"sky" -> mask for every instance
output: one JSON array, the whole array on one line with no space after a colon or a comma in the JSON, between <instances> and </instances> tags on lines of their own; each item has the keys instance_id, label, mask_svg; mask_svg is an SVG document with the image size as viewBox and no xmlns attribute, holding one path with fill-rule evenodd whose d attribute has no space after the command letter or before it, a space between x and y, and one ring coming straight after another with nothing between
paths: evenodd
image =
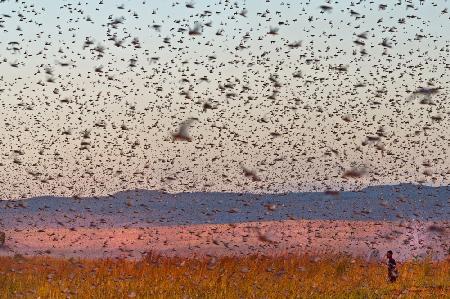
<instances>
[{"instance_id":1,"label":"sky","mask_svg":"<svg viewBox=\"0 0 450 299\"><path fill-rule=\"evenodd\" d=\"M450 62L448 1L235 1L43 1L0 1L0 99L1 185L0 198L5 199L43 195L100 195L137 188L179 192L186 191L277 192L355 189L370 185L412 182L446 186L449 182L449 112L448 89Z\"/></svg>"}]
</instances>

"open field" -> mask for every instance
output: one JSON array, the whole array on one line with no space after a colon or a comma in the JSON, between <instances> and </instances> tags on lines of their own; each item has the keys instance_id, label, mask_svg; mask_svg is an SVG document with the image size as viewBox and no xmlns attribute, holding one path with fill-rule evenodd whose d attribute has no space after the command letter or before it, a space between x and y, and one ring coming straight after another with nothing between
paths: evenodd
<instances>
[{"instance_id":1,"label":"open field","mask_svg":"<svg viewBox=\"0 0 450 299\"><path fill-rule=\"evenodd\" d=\"M392 249L397 259L402 260L417 257L431 256L437 260L447 257L449 245L449 225L448 221L428 222L406 221L402 222L374 221L335 221L313 220L287 220L281 221L251 222L235 224L206 224L173 226L105 228L75 227L71 228L59 227L16 229L5 229L7 238L4 249L0 248L0 255L12 256L17 253L26 256L47 255L68 258L124 258L139 259L149 250L170 256L190 257L211 254L217 256L259 254L263 255L298 254L348 254L361 257L366 260L377 259L388 250ZM429 229L437 226L438 231Z\"/></svg>"},{"instance_id":2,"label":"open field","mask_svg":"<svg viewBox=\"0 0 450 299\"><path fill-rule=\"evenodd\" d=\"M239 298L390 298L394 297L411 298L445 298L450 293L450 259L437 262L427 260L417 261L406 261L400 265L400 279L394 284L386 282L386 269L384 263L368 262L343 256L295 256L273 257L256 256L238 257L207 257L200 259L190 259L178 257L163 257L156 255L149 255L141 261L125 260L105 260L57 259L49 257L0 257L0 298Z\"/></svg>"},{"instance_id":3,"label":"open field","mask_svg":"<svg viewBox=\"0 0 450 299\"><path fill-rule=\"evenodd\" d=\"M445 298L450 291L449 227L446 197L441 194L416 201L409 195L398 202L393 195L383 202L371 197L366 198L360 194L342 194L338 197L308 198L269 195L258 199L243 200L243 196L230 194L201 199L199 194L158 194L131 200L120 194L111 199L97 200L50 200L46 198L14 202L4 202L0 214L0 227L6 236L5 244L0 249L0 298L264 298ZM380 259L387 250L393 250L395 259L402 262L399 281L393 285L386 281L387 269ZM357 212L361 212L361 220L349 217Z\"/></svg>"}]
</instances>

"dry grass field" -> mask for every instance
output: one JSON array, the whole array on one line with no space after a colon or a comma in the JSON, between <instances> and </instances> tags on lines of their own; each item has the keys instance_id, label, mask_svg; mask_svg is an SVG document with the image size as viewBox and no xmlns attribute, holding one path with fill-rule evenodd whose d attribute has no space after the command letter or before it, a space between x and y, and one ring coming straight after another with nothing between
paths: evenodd
<instances>
[{"instance_id":1,"label":"dry grass field","mask_svg":"<svg viewBox=\"0 0 450 299\"><path fill-rule=\"evenodd\" d=\"M450 259L434 262L429 260L404 262L399 266L400 274L399 280L393 284L386 282L386 269L384 263L368 262L343 256L314 257L300 256L266 257L262 256L230 257L191 259L172 257L164 257L151 254L141 261L123 260L104 260L58 259L46 257L25 258L21 256L9 257L0 257L0 298L393 298L448 298L450 293Z\"/></svg>"}]
</instances>

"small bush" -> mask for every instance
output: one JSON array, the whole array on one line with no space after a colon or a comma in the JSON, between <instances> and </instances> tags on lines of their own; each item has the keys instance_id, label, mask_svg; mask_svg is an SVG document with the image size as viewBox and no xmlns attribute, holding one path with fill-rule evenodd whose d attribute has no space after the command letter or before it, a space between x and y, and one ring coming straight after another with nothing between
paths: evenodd
<instances>
[{"instance_id":1,"label":"small bush","mask_svg":"<svg viewBox=\"0 0 450 299\"><path fill-rule=\"evenodd\" d=\"M4 246L6 239L6 234L4 232L0 231L0 247Z\"/></svg>"}]
</instances>

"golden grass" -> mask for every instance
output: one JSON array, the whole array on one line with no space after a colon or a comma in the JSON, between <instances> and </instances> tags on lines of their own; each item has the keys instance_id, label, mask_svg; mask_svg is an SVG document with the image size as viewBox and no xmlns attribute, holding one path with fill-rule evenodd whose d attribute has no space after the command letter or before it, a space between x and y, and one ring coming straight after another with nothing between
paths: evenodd
<instances>
[{"instance_id":1,"label":"golden grass","mask_svg":"<svg viewBox=\"0 0 450 299\"><path fill-rule=\"evenodd\" d=\"M171 258L151 255L141 261L119 260L89 260L57 259L45 257L26 258L20 257L0 257L0 298L175 298L390 298L400 296L404 298L444 298L450 294L450 260L434 262L428 261L407 261L400 266L400 279L394 284L386 282L386 265L378 263L368 263L361 260L340 256L313 258L305 256L265 257L258 256L193 259Z\"/></svg>"}]
</instances>

